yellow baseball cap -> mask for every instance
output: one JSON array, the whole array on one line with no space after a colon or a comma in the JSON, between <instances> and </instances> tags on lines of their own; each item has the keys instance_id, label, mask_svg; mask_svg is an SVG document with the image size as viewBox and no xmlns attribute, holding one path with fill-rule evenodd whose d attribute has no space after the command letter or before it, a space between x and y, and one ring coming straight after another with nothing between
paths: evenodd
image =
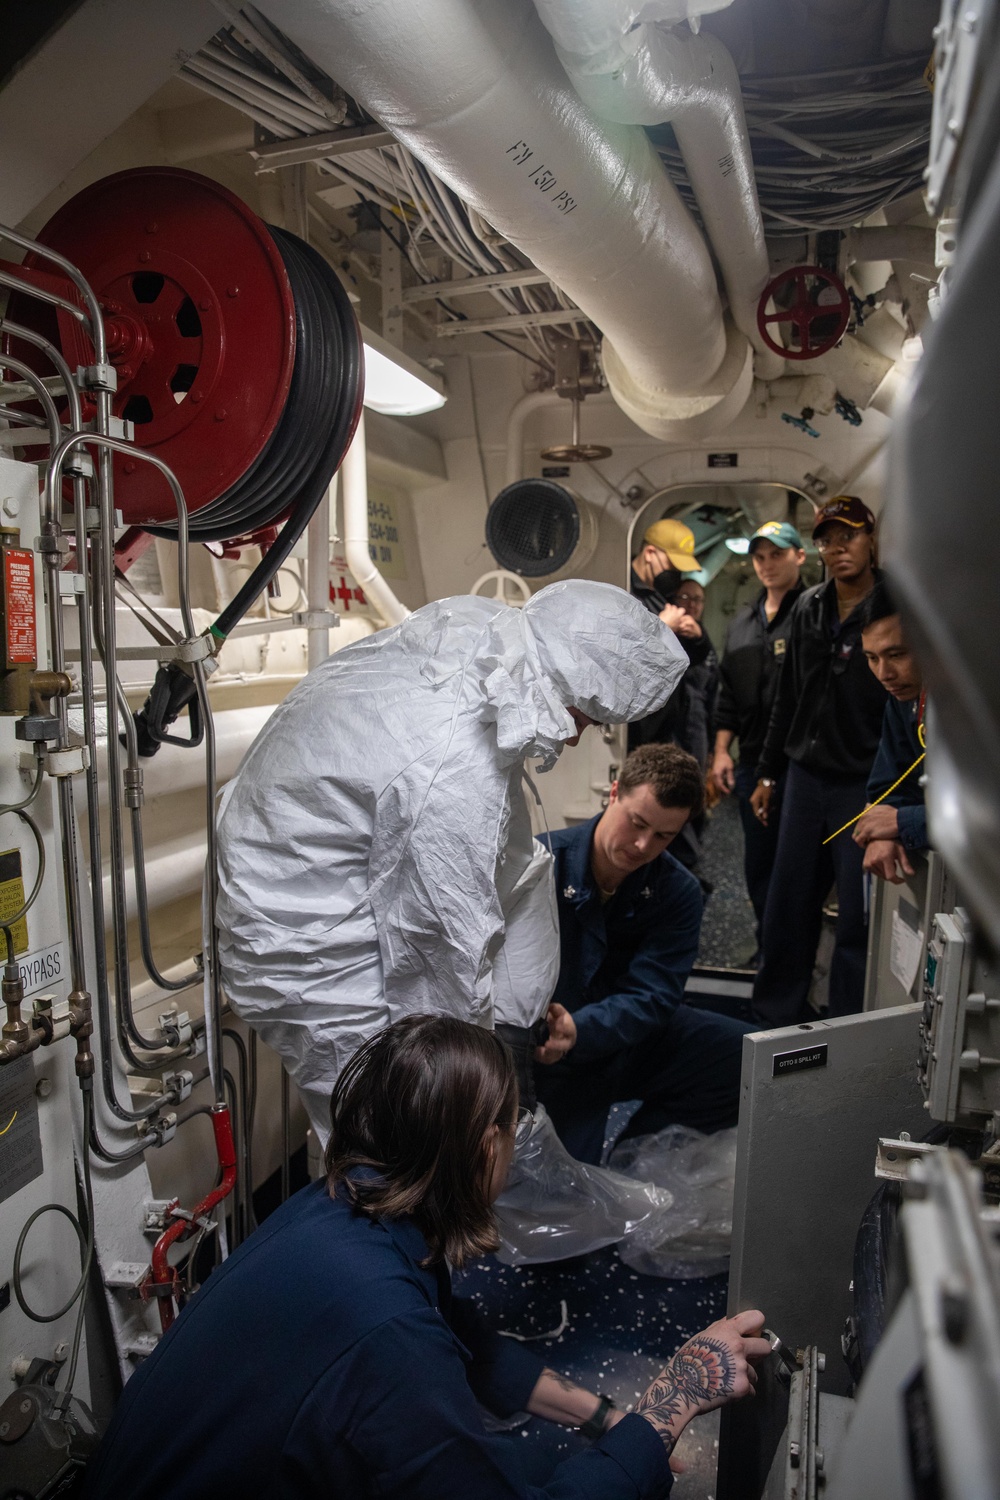
<instances>
[{"instance_id":1,"label":"yellow baseball cap","mask_svg":"<svg viewBox=\"0 0 1000 1500\"><path fill-rule=\"evenodd\" d=\"M666 554L672 566L679 571L683 572L700 570L701 565L695 556L695 539L692 530L679 521L670 519L661 519L650 526L643 535L644 544L652 545Z\"/></svg>"}]
</instances>

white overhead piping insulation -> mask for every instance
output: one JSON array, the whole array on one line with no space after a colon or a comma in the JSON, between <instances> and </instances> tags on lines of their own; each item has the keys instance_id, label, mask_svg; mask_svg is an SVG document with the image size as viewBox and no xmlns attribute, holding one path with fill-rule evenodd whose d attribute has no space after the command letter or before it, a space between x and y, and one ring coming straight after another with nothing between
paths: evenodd
<instances>
[{"instance_id":1,"label":"white overhead piping insulation","mask_svg":"<svg viewBox=\"0 0 1000 1500\"><path fill-rule=\"evenodd\" d=\"M711 246L721 269L733 321L756 350L755 372L760 379L775 379L784 371L784 360L766 345L757 328L757 305L769 279L769 264L738 73L727 48L713 35L667 31L654 22L678 19L689 11L721 8L720 4L661 0L638 6L630 0L609 5L605 0L535 0L536 9L555 41L559 58L578 94L599 117L623 124L646 126L671 123Z\"/></svg>"},{"instance_id":2,"label":"white overhead piping insulation","mask_svg":"<svg viewBox=\"0 0 1000 1500\"><path fill-rule=\"evenodd\" d=\"M714 270L703 238L667 176L643 130L596 120L571 88L530 0L509 0L501 5L469 0L358 0L349 7L325 0L269 0L262 8L300 48L566 293L603 331L605 371L615 400L644 431L665 440L685 438L720 430L743 408L752 384L752 351L743 334L724 321Z\"/></svg>"},{"instance_id":3,"label":"white overhead piping insulation","mask_svg":"<svg viewBox=\"0 0 1000 1500\"><path fill-rule=\"evenodd\" d=\"M345 557L349 568L360 588L389 626L401 623L411 612L396 596L371 559L369 549L367 458L364 415L362 411L354 437L340 469Z\"/></svg>"},{"instance_id":4,"label":"white overhead piping insulation","mask_svg":"<svg viewBox=\"0 0 1000 1500\"><path fill-rule=\"evenodd\" d=\"M565 0L554 0L552 4L537 7L560 48L590 56L617 45L626 34L647 23L663 23L670 25L689 20L692 31L698 32L700 16L728 8L733 0ZM584 45L575 48L574 40L580 40Z\"/></svg>"}]
</instances>

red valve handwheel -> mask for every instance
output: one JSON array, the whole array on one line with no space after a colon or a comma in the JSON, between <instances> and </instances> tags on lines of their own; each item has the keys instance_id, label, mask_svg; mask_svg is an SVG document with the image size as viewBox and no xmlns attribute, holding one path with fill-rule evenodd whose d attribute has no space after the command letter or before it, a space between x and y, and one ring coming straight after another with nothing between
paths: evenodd
<instances>
[{"instance_id":1,"label":"red valve handwheel","mask_svg":"<svg viewBox=\"0 0 1000 1500\"><path fill-rule=\"evenodd\" d=\"M86 277L104 308L109 358L118 372L114 414L135 423L135 442L169 464L181 482L191 514L220 496L250 470L276 428L285 406L295 358L295 308L284 262L266 226L245 204L216 182L185 170L153 167L120 173L91 185L63 206L37 236L42 243L64 254ZM150 464L115 455L115 501L128 524L171 523L177 514L167 486ZM58 334L71 365L94 362L89 339L72 318L60 316ZM40 329L40 304L15 294L9 317ZM28 256L25 266L51 269L51 264Z\"/></svg>"},{"instance_id":2,"label":"red valve handwheel","mask_svg":"<svg viewBox=\"0 0 1000 1500\"><path fill-rule=\"evenodd\" d=\"M844 335L850 318L851 306L847 289L836 275L817 266L806 265L789 268L770 281L760 298L757 313L758 330L768 347L787 360L806 360L816 358L834 348ZM769 332L771 325L791 324L790 334L798 342L785 346L775 340ZM788 307L780 307L779 294L792 285L792 301ZM775 303L777 311L766 311L771 298Z\"/></svg>"}]
</instances>

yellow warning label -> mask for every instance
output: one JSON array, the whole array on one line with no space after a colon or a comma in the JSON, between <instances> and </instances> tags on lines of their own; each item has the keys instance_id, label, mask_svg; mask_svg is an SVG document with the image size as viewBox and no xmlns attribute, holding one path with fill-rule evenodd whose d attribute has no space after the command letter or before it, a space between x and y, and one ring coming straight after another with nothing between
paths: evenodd
<instances>
[{"instance_id":1,"label":"yellow warning label","mask_svg":"<svg viewBox=\"0 0 1000 1500\"><path fill-rule=\"evenodd\" d=\"M0 925L7 922L23 907L25 898L20 851L15 849L0 852ZM15 952L19 954L27 951L29 943L26 917L22 916L14 925L12 930ZM0 942L0 964L5 960L5 944Z\"/></svg>"}]
</instances>

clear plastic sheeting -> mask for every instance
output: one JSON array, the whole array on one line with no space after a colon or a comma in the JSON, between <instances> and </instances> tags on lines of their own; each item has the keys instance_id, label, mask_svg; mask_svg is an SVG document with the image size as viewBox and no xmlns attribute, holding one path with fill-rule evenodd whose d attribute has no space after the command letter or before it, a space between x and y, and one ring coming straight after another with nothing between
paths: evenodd
<instances>
[{"instance_id":1,"label":"clear plastic sheeting","mask_svg":"<svg viewBox=\"0 0 1000 1500\"><path fill-rule=\"evenodd\" d=\"M562 1144L543 1106L537 1105L533 1114L523 1117L518 1126L515 1155L506 1187L495 1205L501 1236L498 1258L509 1266L551 1262L584 1254L624 1240L657 1223L670 1209L673 1195L661 1187L575 1160Z\"/></svg>"},{"instance_id":2,"label":"clear plastic sheeting","mask_svg":"<svg viewBox=\"0 0 1000 1500\"><path fill-rule=\"evenodd\" d=\"M668 1190L672 1200L669 1209L637 1225L620 1249L621 1258L633 1271L673 1279L686 1279L720 1274L728 1269L732 1227L737 1135L735 1128L709 1135L675 1124L654 1135L625 1140L613 1153L610 1162L616 1173Z\"/></svg>"}]
</instances>

